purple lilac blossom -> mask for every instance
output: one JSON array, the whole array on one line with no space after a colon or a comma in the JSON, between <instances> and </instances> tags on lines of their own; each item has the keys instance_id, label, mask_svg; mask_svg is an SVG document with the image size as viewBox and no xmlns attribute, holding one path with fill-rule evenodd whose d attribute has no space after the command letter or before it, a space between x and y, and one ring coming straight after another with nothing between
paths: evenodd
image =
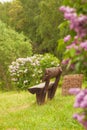
<instances>
[{"instance_id":1,"label":"purple lilac blossom","mask_svg":"<svg viewBox=\"0 0 87 130\"><path fill-rule=\"evenodd\" d=\"M80 104L80 108L87 108L87 100L83 100Z\"/></svg>"},{"instance_id":2,"label":"purple lilac blossom","mask_svg":"<svg viewBox=\"0 0 87 130\"><path fill-rule=\"evenodd\" d=\"M78 46L72 43L72 44L67 46L66 49L68 50L72 48L75 48L73 49L78 50Z\"/></svg>"},{"instance_id":3,"label":"purple lilac blossom","mask_svg":"<svg viewBox=\"0 0 87 130\"><path fill-rule=\"evenodd\" d=\"M84 113L80 114L77 114L77 113L73 115L73 118L77 120L80 124L82 124L85 129L86 130L87 130L87 120L85 118L85 114Z\"/></svg>"},{"instance_id":4,"label":"purple lilac blossom","mask_svg":"<svg viewBox=\"0 0 87 130\"><path fill-rule=\"evenodd\" d=\"M71 38L70 34L69 36L68 34L65 38L64 36L64 42L68 42Z\"/></svg>"},{"instance_id":5,"label":"purple lilac blossom","mask_svg":"<svg viewBox=\"0 0 87 130\"><path fill-rule=\"evenodd\" d=\"M85 117L85 115L83 114L77 114L77 113L73 115L73 118L77 120L81 123L82 123Z\"/></svg>"},{"instance_id":6,"label":"purple lilac blossom","mask_svg":"<svg viewBox=\"0 0 87 130\"><path fill-rule=\"evenodd\" d=\"M74 108L79 108L80 107L80 103L77 101L75 101L74 106L73 104Z\"/></svg>"},{"instance_id":7,"label":"purple lilac blossom","mask_svg":"<svg viewBox=\"0 0 87 130\"><path fill-rule=\"evenodd\" d=\"M69 88L69 93L74 95L78 94L81 90L80 88L71 88L70 90Z\"/></svg>"},{"instance_id":8,"label":"purple lilac blossom","mask_svg":"<svg viewBox=\"0 0 87 130\"><path fill-rule=\"evenodd\" d=\"M81 124L84 126L85 130L87 130L87 120L83 121Z\"/></svg>"},{"instance_id":9,"label":"purple lilac blossom","mask_svg":"<svg viewBox=\"0 0 87 130\"><path fill-rule=\"evenodd\" d=\"M87 16L83 15L77 16L75 9L71 8L67 6L68 7L64 6L61 6L60 8L60 12L61 10L64 14L65 19L69 20L70 22L70 29L73 29L77 34L77 36L82 37L86 36L87 35L87 31L86 27L87 23Z\"/></svg>"},{"instance_id":10,"label":"purple lilac blossom","mask_svg":"<svg viewBox=\"0 0 87 130\"><path fill-rule=\"evenodd\" d=\"M78 102L79 104L80 105L83 100L84 96L85 95L83 91L81 90L76 96L75 104L76 103Z\"/></svg>"},{"instance_id":11,"label":"purple lilac blossom","mask_svg":"<svg viewBox=\"0 0 87 130\"><path fill-rule=\"evenodd\" d=\"M60 8L60 12L61 10L64 14L65 19L69 21L70 23L70 29L74 30L76 32L76 36L74 38L74 45L71 44L70 46L67 46L67 49L69 49L73 47L75 50L76 48L76 54L82 53L81 52L83 48L84 50L82 51L87 51L87 39L85 42L84 39L86 38L87 34L87 16L85 15L78 15L76 14L76 10L67 6L68 7L64 6L61 6ZM76 119L79 123L83 125L86 130L87 130L87 89L81 90L81 89L77 91L75 90L76 91L72 90L69 90L72 92L70 93L76 95L74 106L74 107L82 109L82 112L81 112L77 114L73 115L74 119ZM78 47L80 47L79 49L75 46L77 43ZM65 63L68 63L66 62L62 61Z\"/></svg>"},{"instance_id":12,"label":"purple lilac blossom","mask_svg":"<svg viewBox=\"0 0 87 130\"><path fill-rule=\"evenodd\" d=\"M81 43L80 46L82 48L86 50L87 50L87 39L86 41Z\"/></svg>"},{"instance_id":13,"label":"purple lilac blossom","mask_svg":"<svg viewBox=\"0 0 87 130\"><path fill-rule=\"evenodd\" d=\"M63 65L67 65L69 63L70 59L64 59L62 62Z\"/></svg>"},{"instance_id":14,"label":"purple lilac blossom","mask_svg":"<svg viewBox=\"0 0 87 130\"><path fill-rule=\"evenodd\" d=\"M61 6L59 9L60 11L70 13L75 12L75 9L73 8L68 7L70 6L65 7L67 6Z\"/></svg>"},{"instance_id":15,"label":"purple lilac blossom","mask_svg":"<svg viewBox=\"0 0 87 130\"><path fill-rule=\"evenodd\" d=\"M73 71L75 68L75 64L71 64L70 67Z\"/></svg>"},{"instance_id":16,"label":"purple lilac blossom","mask_svg":"<svg viewBox=\"0 0 87 130\"><path fill-rule=\"evenodd\" d=\"M83 89L83 90L77 88L73 88L69 90L69 92L75 95L76 95L75 104L74 102L74 107L79 108L81 108L83 111L79 113L74 114L73 117L75 119L81 124L82 124L85 129L86 127L86 130L87 130L87 111L84 110L87 110L87 89Z\"/></svg>"},{"instance_id":17,"label":"purple lilac blossom","mask_svg":"<svg viewBox=\"0 0 87 130\"><path fill-rule=\"evenodd\" d=\"M81 50L76 50L76 55L77 55L81 54Z\"/></svg>"}]
</instances>

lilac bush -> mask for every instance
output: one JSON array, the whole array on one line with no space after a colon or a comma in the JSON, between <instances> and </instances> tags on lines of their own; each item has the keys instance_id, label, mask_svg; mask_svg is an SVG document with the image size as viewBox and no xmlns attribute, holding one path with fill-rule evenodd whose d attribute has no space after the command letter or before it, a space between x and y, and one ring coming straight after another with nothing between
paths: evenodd
<instances>
[{"instance_id":1,"label":"lilac bush","mask_svg":"<svg viewBox=\"0 0 87 130\"><path fill-rule=\"evenodd\" d=\"M77 120L80 124L82 124L85 129L87 130L87 89L82 89L84 90L77 88L71 88L69 91L70 93L75 95L75 100L74 107L76 108L80 108L81 110L81 112L79 113L75 113L73 116L73 118Z\"/></svg>"},{"instance_id":2,"label":"lilac bush","mask_svg":"<svg viewBox=\"0 0 87 130\"><path fill-rule=\"evenodd\" d=\"M68 34L68 35L64 37L64 41L66 45L66 51L65 51L63 59L62 64L66 65L68 69L72 69L79 73L84 73L87 77L87 59L86 61L87 57L87 16L83 14L77 14L76 9L66 6L61 6L60 9L64 14L65 21L66 20L70 21L69 22L70 34Z\"/></svg>"},{"instance_id":3,"label":"lilac bush","mask_svg":"<svg viewBox=\"0 0 87 130\"><path fill-rule=\"evenodd\" d=\"M41 54L36 54L30 57L22 58L15 59L17 60L15 61L13 61L9 67L9 70L12 82L16 85L18 89L26 89L31 86L34 85L38 84L38 83L42 82L42 78L43 74L45 68L57 66L59 65L59 60L57 58L50 54L40 55Z\"/></svg>"},{"instance_id":4,"label":"lilac bush","mask_svg":"<svg viewBox=\"0 0 87 130\"><path fill-rule=\"evenodd\" d=\"M85 77L87 77L87 15L81 14L77 14L76 9L66 6L61 6L60 9L64 14L65 21L66 20L68 20L69 24L70 32L71 33L64 37L64 41L66 45L66 49L64 55L62 63L64 65L69 69L71 69L76 72L80 73L84 73ZM82 90L78 88L72 88L71 90L70 88L70 93L76 95L74 106L76 108L82 109L81 110L81 112L79 113L74 114L73 117L75 119L81 124L83 125L86 130L87 130L87 89L84 89Z\"/></svg>"},{"instance_id":5,"label":"lilac bush","mask_svg":"<svg viewBox=\"0 0 87 130\"><path fill-rule=\"evenodd\" d=\"M40 61L42 57L42 55L35 55L30 57L24 58L19 58L15 60L17 61L13 61L11 65L9 66L9 70L11 78L12 81L16 84L17 88L25 89L29 86L34 84L38 84L36 83L40 82L40 78L38 78L42 76L42 71L40 65ZM37 81L36 79L37 77Z\"/></svg>"}]
</instances>

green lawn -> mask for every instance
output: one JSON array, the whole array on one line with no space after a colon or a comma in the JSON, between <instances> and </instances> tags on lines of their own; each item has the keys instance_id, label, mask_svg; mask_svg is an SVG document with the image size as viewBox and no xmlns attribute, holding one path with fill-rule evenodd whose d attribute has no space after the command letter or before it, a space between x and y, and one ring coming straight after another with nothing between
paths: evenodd
<instances>
[{"instance_id":1,"label":"green lawn","mask_svg":"<svg viewBox=\"0 0 87 130\"><path fill-rule=\"evenodd\" d=\"M10 92L0 93L0 130L83 130L83 128L82 126L78 124L78 122L73 119L72 118L73 113L76 111L73 107L74 98L73 96L69 96L65 97L61 95L61 89L58 89L54 99L51 101L45 102L47 103L41 106L38 106L35 101L35 95L33 95L29 93L24 91L19 93L17 92Z\"/></svg>"}]
</instances>

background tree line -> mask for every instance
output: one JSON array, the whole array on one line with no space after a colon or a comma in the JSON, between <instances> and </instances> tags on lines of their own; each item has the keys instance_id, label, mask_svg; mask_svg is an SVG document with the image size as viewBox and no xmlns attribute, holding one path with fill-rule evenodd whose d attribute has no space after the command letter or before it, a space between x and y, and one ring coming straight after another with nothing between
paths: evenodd
<instances>
[{"instance_id":1,"label":"background tree line","mask_svg":"<svg viewBox=\"0 0 87 130\"><path fill-rule=\"evenodd\" d=\"M62 2L62 0L26 0L26 2L22 0L15 0L14 2L8 3L0 4L0 19L8 25L10 26L18 32L22 32L32 41L33 49L35 53L41 53L48 52L53 53L57 55L56 49L57 43L57 41L59 37L59 32L58 27L60 23L61 23L63 19L62 15L59 11L59 6L61 6Z\"/></svg>"},{"instance_id":2,"label":"background tree line","mask_svg":"<svg viewBox=\"0 0 87 130\"><path fill-rule=\"evenodd\" d=\"M67 35L66 34L68 30L67 25L65 29L64 28L62 29L62 35L61 33L60 29L58 28L60 24L64 21L63 18L62 13L60 13L59 8L62 5L66 5L71 6L76 8L81 12L84 8L84 1L81 5L82 0L79 0L73 4L73 0L26 0L26 2L22 0L14 0L13 2L9 3L9 2L2 4L0 4L0 19L8 25L10 26L18 32L22 32L32 41L33 49L35 53L40 53L49 52L54 54L57 56L58 56L57 47L58 43L58 39L59 39L65 35Z\"/></svg>"}]
</instances>

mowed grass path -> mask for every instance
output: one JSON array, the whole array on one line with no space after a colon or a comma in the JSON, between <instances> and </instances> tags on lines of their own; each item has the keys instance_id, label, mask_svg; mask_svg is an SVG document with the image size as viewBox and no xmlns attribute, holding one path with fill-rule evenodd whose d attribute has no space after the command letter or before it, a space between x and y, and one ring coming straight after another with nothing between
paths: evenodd
<instances>
[{"instance_id":1,"label":"mowed grass path","mask_svg":"<svg viewBox=\"0 0 87 130\"><path fill-rule=\"evenodd\" d=\"M83 127L76 121L72 118L72 116L75 112L76 110L73 108L74 98L73 96L68 96L66 97L61 95L61 90L62 89L58 88L54 99L45 103L44 105L40 106L37 105L35 101L35 95L32 95L26 91L26 92L24 91L19 93L17 92L10 92L0 93L0 130L83 130Z\"/></svg>"}]
</instances>

